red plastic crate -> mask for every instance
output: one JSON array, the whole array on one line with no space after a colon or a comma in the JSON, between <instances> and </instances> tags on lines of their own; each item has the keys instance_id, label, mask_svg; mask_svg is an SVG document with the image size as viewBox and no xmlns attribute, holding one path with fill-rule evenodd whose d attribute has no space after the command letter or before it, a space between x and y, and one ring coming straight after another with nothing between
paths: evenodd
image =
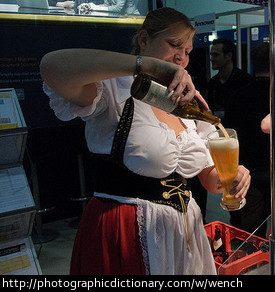
<instances>
[{"instance_id":1,"label":"red plastic crate","mask_svg":"<svg viewBox=\"0 0 275 292\"><path fill-rule=\"evenodd\" d=\"M269 263L269 252L263 253L260 249L261 244L268 240L253 235L249 238L248 243L243 245L231 258L229 258L240 245L250 236L250 233L221 222L219 221L214 221L204 226L211 245L214 239L215 233L215 227L216 225L220 228L221 232L221 237L225 245L225 249L228 255L229 260L223 264L221 261L221 257L216 257L219 255L215 252L213 252L214 259L218 275L238 275L246 273L248 271L265 264ZM233 246L234 242L238 243L235 247Z\"/></svg>"}]
</instances>

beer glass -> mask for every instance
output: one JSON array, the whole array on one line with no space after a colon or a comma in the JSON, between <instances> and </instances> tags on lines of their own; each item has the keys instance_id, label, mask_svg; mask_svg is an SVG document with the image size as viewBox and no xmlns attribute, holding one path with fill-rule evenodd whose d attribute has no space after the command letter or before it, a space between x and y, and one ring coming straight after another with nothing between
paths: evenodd
<instances>
[{"instance_id":1,"label":"beer glass","mask_svg":"<svg viewBox=\"0 0 275 292\"><path fill-rule=\"evenodd\" d=\"M213 160L222 185L223 191L223 195L220 204L223 209L228 211L232 211L241 209L245 204L247 200L239 198L237 199L233 196L236 194L230 194L230 190L232 189L232 184L238 172L239 154L239 145L236 131L233 129L226 129L226 132L219 130L212 132L207 136L208 140L209 148L211 156Z\"/></svg>"}]
</instances>

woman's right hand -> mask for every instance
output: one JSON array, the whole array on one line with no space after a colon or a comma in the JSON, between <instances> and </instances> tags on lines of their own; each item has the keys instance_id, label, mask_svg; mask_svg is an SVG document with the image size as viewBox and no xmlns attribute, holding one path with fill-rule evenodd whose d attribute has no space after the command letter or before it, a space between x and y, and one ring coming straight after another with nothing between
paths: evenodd
<instances>
[{"instance_id":1,"label":"woman's right hand","mask_svg":"<svg viewBox=\"0 0 275 292\"><path fill-rule=\"evenodd\" d=\"M192 81L192 79L187 70L185 70L182 66L178 65L168 62L160 60L155 60L152 71L148 73L161 80L169 84L168 88L169 92L174 91L170 98L174 102L178 100L179 104L183 106L185 104L194 98L198 101L198 102L205 110L209 110L208 104L201 95L196 89Z\"/></svg>"}]
</instances>

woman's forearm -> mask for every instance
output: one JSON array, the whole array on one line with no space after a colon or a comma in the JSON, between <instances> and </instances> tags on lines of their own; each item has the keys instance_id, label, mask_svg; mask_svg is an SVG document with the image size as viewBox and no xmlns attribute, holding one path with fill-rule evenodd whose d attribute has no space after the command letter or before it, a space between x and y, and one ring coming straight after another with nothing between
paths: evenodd
<instances>
[{"instance_id":1,"label":"woman's forearm","mask_svg":"<svg viewBox=\"0 0 275 292\"><path fill-rule=\"evenodd\" d=\"M48 53L41 59L40 70L42 78L56 93L74 103L81 106L91 105L97 94L96 82L103 80L125 76L131 76L135 71L137 57L134 55L101 50L87 49L66 49ZM179 102L180 106L189 101L196 95L196 99L200 99L198 93L195 88L191 78L186 70L181 66L149 56L142 56L141 72L151 75L169 84L168 89L173 92L170 98L174 101L181 95L184 89L186 89L186 94L181 96ZM204 102L200 101L201 105Z\"/></svg>"},{"instance_id":2,"label":"woman's forearm","mask_svg":"<svg viewBox=\"0 0 275 292\"><path fill-rule=\"evenodd\" d=\"M250 173L248 169L241 165L239 165L238 168L238 172L232 184L232 187L230 191L236 198L243 198L245 197L250 185L251 178ZM208 167L210 168L206 168L199 174L199 178L202 184L209 192L216 193L221 193L223 192L220 181L219 180L218 174L215 167Z\"/></svg>"},{"instance_id":3,"label":"woman's forearm","mask_svg":"<svg viewBox=\"0 0 275 292\"><path fill-rule=\"evenodd\" d=\"M206 190L212 193L220 193L223 191L220 189L220 185L218 184L219 180L219 178L215 167L208 167L210 168L205 168L198 176L202 185L203 185Z\"/></svg>"},{"instance_id":4,"label":"woman's forearm","mask_svg":"<svg viewBox=\"0 0 275 292\"><path fill-rule=\"evenodd\" d=\"M49 53L42 58L40 66L41 75L44 81L60 95L78 104L83 105L91 104L96 95L92 94L95 89L95 82L106 79L130 75L132 75L135 69L136 63L136 56L114 52L88 49L66 49L64 50L56 51Z\"/></svg>"}]
</instances>

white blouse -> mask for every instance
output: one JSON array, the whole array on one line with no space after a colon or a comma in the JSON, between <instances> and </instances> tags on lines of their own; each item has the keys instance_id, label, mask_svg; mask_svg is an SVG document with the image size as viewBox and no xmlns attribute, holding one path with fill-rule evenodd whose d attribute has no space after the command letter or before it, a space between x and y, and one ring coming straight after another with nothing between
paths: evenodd
<instances>
[{"instance_id":1,"label":"white blouse","mask_svg":"<svg viewBox=\"0 0 275 292\"><path fill-rule=\"evenodd\" d=\"M209 243L203 226L200 209L192 197L189 202L187 212L187 227L189 235L191 252L187 252L186 229L184 215L169 206L156 204L149 201L136 198L119 197L101 193L93 194L98 197L112 198L122 203L137 204L137 217L140 238L146 270L148 274L216 274L215 266ZM164 123L160 122L154 114L150 106L134 98L134 114L131 128L126 145L124 156L124 163L130 170L141 175L159 178L165 177L175 171L187 179L199 174L204 168L214 165L206 145L206 137L209 132L215 130L215 127L207 123L181 119L187 128L178 135ZM130 88L134 77L124 77L115 79L107 80L97 83L97 96L92 105L85 107L81 107L71 103L59 96L44 83L44 91L50 98L50 105L58 118L65 121L80 117L86 122L86 139L89 150L96 153L110 154L114 134L126 100L130 95Z\"/></svg>"},{"instance_id":2,"label":"white blouse","mask_svg":"<svg viewBox=\"0 0 275 292\"><path fill-rule=\"evenodd\" d=\"M176 136L174 130L169 128L166 124L159 121L154 114L150 106L140 101L134 99L134 115L131 129L128 138L124 155L124 163L132 171L141 175L159 178L165 177L173 172L177 172L185 178L190 178L198 174L206 167L212 166L213 162L206 145L206 135L211 131L215 130L215 127L206 122L197 122L197 127L194 121L191 120L181 119L188 128ZM114 134L126 100L130 95L130 87L133 81L133 77L123 77L119 78L97 82L98 94L93 104L86 107L82 107L72 104L56 94L45 84L44 87L46 94L50 96L50 104L58 118L65 121L70 120L76 117L81 117L86 123L86 139L90 152L109 154L111 149Z\"/></svg>"}]
</instances>

